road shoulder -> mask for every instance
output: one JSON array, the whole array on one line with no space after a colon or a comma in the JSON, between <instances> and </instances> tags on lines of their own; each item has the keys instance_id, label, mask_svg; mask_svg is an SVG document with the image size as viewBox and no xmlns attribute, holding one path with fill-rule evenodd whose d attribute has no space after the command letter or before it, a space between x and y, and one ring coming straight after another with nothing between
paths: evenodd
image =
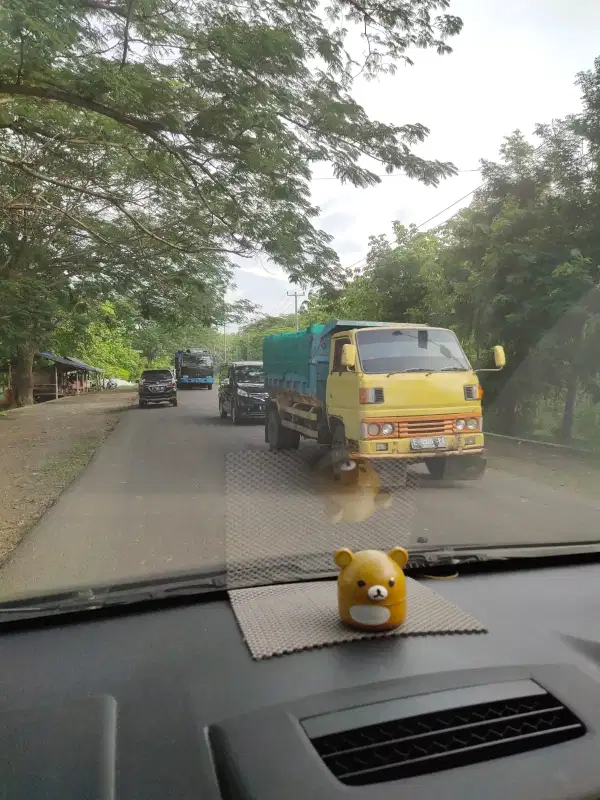
<instances>
[{"instance_id":1,"label":"road shoulder","mask_svg":"<svg viewBox=\"0 0 600 800\"><path fill-rule=\"evenodd\" d=\"M0 564L4 563L33 526L86 466L98 448L117 424L123 412L135 402L136 394L128 389L113 392L91 393L4 412L0 416Z\"/></svg>"}]
</instances>

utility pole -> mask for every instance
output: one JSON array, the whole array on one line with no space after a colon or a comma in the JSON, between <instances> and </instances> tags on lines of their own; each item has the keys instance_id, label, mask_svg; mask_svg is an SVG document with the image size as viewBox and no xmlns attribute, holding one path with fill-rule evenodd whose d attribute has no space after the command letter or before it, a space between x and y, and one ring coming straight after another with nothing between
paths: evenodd
<instances>
[{"instance_id":1,"label":"utility pole","mask_svg":"<svg viewBox=\"0 0 600 800\"><path fill-rule=\"evenodd\" d=\"M227 351L226 328L226 317L225 296L225 292L223 295L223 310L224 314L223 329L223 348L224 356L223 360L225 364L227 361Z\"/></svg>"},{"instance_id":2,"label":"utility pole","mask_svg":"<svg viewBox=\"0 0 600 800\"><path fill-rule=\"evenodd\" d=\"M300 330L299 329L298 306L298 297L304 297L304 293L292 292L287 292L287 296L293 296L294 298L295 313L296 325L296 331Z\"/></svg>"}]
</instances>

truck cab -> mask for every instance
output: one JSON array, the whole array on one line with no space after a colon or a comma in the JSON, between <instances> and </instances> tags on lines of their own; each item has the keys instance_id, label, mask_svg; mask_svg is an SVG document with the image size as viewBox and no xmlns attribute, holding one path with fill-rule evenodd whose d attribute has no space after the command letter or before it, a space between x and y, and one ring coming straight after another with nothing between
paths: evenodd
<instances>
[{"instance_id":1,"label":"truck cab","mask_svg":"<svg viewBox=\"0 0 600 800\"><path fill-rule=\"evenodd\" d=\"M480 383L455 334L450 330L422 325L396 324L342 331L333 335L326 391L327 411L330 425L342 425L351 452L363 457L402 459L409 461L424 460L433 476L440 477L449 470L478 477L485 467L484 444ZM503 366L505 356L499 347L495 353L497 366ZM452 456L463 456L459 461L448 461Z\"/></svg>"}]
</instances>

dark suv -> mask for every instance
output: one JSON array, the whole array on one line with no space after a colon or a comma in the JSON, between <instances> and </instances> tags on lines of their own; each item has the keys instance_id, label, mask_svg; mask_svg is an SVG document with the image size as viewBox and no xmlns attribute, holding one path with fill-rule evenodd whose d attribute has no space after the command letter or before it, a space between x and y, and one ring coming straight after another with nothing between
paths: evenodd
<instances>
[{"instance_id":1,"label":"dark suv","mask_svg":"<svg viewBox=\"0 0 600 800\"><path fill-rule=\"evenodd\" d=\"M139 407L142 408L151 403L157 403L168 402L173 406L177 406L177 390L176 381L172 372L168 369L150 369L142 372L139 382L138 396L139 400Z\"/></svg>"},{"instance_id":2,"label":"dark suv","mask_svg":"<svg viewBox=\"0 0 600 800\"><path fill-rule=\"evenodd\" d=\"M246 419L252 419L263 420L265 416L265 402L267 395L265 391L264 380L263 363L258 361L240 361L231 364L226 378L222 379L219 389L219 412L223 419L230 413L233 424L237 425Z\"/></svg>"}]
</instances>

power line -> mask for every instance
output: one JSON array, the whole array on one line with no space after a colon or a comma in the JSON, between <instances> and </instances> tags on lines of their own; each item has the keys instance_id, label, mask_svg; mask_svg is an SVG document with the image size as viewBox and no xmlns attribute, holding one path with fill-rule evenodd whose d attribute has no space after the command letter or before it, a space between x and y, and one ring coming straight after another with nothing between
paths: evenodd
<instances>
[{"instance_id":1,"label":"power line","mask_svg":"<svg viewBox=\"0 0 600 800\"><path fill-rule=\"evenodd\" d=\"M485 184L483 183L478 186L451 204L417 226L416 227L417 230L443 214L448 210L464 200L473 194Z\"/></svg>"},{"instance_id":2,"label":"power line","mask_svg":"<svg viewBox=\"0 0 600 800\"><path fill-rule=\"evenodd\" d=\"M386 173L374 174L380 178L390 178L407 177L404 173L400 172L391 174ZM311 178L311 181L320 181L341 180L335 176L324 176L326 177ZM457 173L460 174L478 172L482 169L480 167L475 169L463 169L457 170Z\"/></svg>"}]
</instances>

